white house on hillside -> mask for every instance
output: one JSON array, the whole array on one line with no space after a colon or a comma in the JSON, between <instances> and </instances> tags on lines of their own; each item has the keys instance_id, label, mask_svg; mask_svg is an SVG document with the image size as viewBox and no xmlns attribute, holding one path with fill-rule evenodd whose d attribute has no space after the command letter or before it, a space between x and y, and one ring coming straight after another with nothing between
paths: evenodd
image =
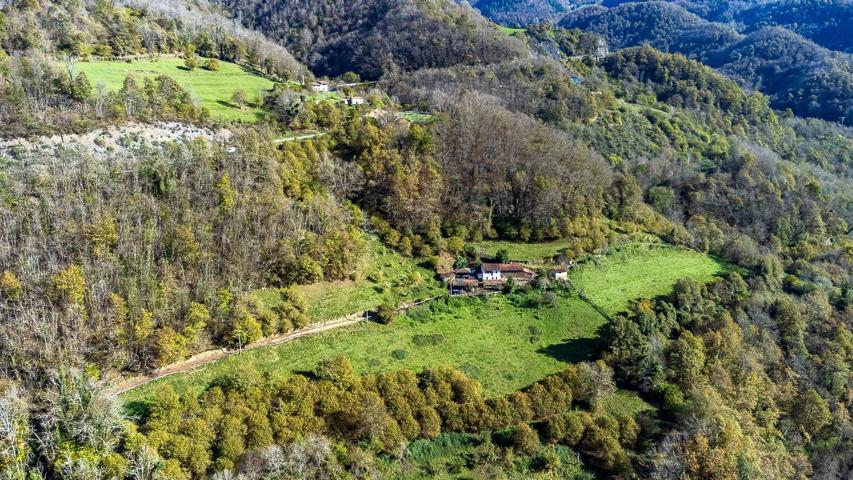
<instances>
[{"instance_id":1,"label":"white house on hillside","mask_svg":"<svg viewBox=\"0 0 853 480\"><path fill-rule=\"evenodd\" d=\"M322 81L318 81L318 82L313 83L311 88L313 92L329 92L329 86L328 82Z\"/></svg>"},{"instance_id":2,"label":"white house on hillside","mask_svg":"<svg viewBox=\"0 0 853 480\"><path fill-rule=\"evenodd\" d=\"M522 282L528 282L532 280L535 275L533 271L518 263L483 263L477 270L477 278L483 282L501 282L512 277L515 281Z\"/></svg>"}]
</instances>

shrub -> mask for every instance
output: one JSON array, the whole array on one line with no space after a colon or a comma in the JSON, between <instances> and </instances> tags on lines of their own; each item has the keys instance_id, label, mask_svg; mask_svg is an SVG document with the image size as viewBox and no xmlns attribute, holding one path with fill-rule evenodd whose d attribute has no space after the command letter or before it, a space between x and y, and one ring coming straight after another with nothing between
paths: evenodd
<instances>
[{"instance_id":1,"label":"shrub","mask_svg":"<svg viewBox=\"0 0 853 480\"><path fill-rule=\"evenodd\" d=\"M412 340L414 344L420 347L427 346L433 346L438 345L444 342L444 338L442 334L437 333L433 334L424 335L422 334L414 335Z\"/></svg>"},{"instance_id":2,"label":"shrub","mask_svg":"<svg viewBox=\"0 0 853 480\"><path fill-rule=\"evenodd\" d=\"M219 62L215 59L208 59L205 64L204 68L210 71L219 71L221 67Z\"/></svg>"},{"instance_id":3,"label":"shrub","mask_svg":"<svg viewBox=\"0 0 853 480\"><path fill-rule=\"evenodd\" d=\"M391 323L399 317L399 313L395 305L388 303L383 303L377 308L376 313L376 318L378 322L386 325Z\"/></svg>"},{"instance_id":4,"label":"shrub","mask_svg":"<svg viewBox=\"0 0 853 480\"><path fill-rule=\"evenodd\" d=\"M516 448L517 451L530 455L536 453L540 447L540 443L538 435L529 425L523 423L516 426L513 433L513 444Z\"/></svg>"},{"instance_id":5,"label":"shrub","mask_svg":"<svg viewBox=\"0 0 853 480\"><path fill-rule=\"evenodd\" d=\"M8 270L4 270L0 275L0 295L7 297L14 300L20 295L22 288L22 284L14 274Z\"/></svg>"}]
</instances>

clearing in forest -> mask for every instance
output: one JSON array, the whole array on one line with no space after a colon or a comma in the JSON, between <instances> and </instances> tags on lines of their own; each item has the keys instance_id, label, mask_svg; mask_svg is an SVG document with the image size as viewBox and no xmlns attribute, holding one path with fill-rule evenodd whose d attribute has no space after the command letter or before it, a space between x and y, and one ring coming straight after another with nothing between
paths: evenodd
<instances>
[{"instance_id":1,"label":"clearing in forest","mask_svg":"<svg viewBox=\"0 0 853 480\"><path fill-rule=\"evenodd\" d=\"M384 246L377 238L368 236L366 251L355 280L331 282L327 281L296 287L307 299L309 319L314 322L336 319L351 314L373 309L383 303L399 304L439 295L445 292L444 287L433 280L434 273L417 265L413 260L405 257ZM281 300L277 289L264 289L255 293L273 308Z\"/></svg>"},{"instance_id":2,"label":"clearing in forest","mask_svg":"<svg viewBox=\"0 0 853 480\"><path fill-rule=\"evenodd\" d=\"M541 292L483 297L442 299L412 310L390 325L367 323L325 332L280 345L248 351L208 365L198 371L167 377L124 394L125 401L150 400L163 385L170 384L181 394L197 394L214 380L223 376L262 373L279 376L313 371L321 360L346 355L360 372L372 372L408 369L419 371L429 367L448 366L459 369L480 382L488 395L498 395L522 388L550 374L559 372L568 364L598 357L598 331L607 321L595 308L575 296L560 294L555 304L543 303ZM704 254L665 246L630 245L588 262L573 272L572 281L598 307L610 313L625 309L631 299L668 294L679 279L686 277L707 281L726 270L725 266ZM375 295L377 282L366 280L349 284L333 284L309 294L312 319L328 318L380 302ZM394 278L393 271L403 279L395 253L386 258L375 251L375 262L387 278Z\"/></svg>"},{"instance_id":3,"label":"clearing in forest","mask_svg":"<svg viewBox=\"0 0 853 480\"><path fill-rule=\"evenodd\" d=\"M368 323L324 333L273 347L247 351L212 364L197 372L170 377L128 392L125 400L146 400L164 384L171 384L180 393L198 394L211 380L239 372L245 367L258 372L282 375L312 371L321 360L346 355L360 372L372 372L408 369L419 371L429 367L450 366L461 370L482 383L487 394L492 395L507 393L523 387L549 374L559 372L569 363L585 360L595 354L595 341L598 329L606 321L594 309L579 299L561 297L554 306L531 306L501 295L487 297L451 298L415 308L391 325Z\"/></svg>"},{"instance_id":4,"label":"clearing in forest","mask_svg":"<svg viewBox=\"0 0 853 480\"><path fill-rule=\"evenodd\" d=\"M469 244L478 250L483 257L490 258L494 258L499 250L507 250L510 260L519 261L525 261L536 263L545 259L550 259L571 246L573 241L566 239L547 242L530 243L496 240L485 240L477 242L472 242Z\"/></svg>"},{"instance_id":5,"label":"clearing in forest","mask_svg":"<svg viewBox=\"0 0 853 480\"><path fill-rule=\"evenodd\" d=\"M116 91L120 89L126 77L132 73L140 80L146 77L155 77L159 75L168 75L208 108L213 119L224 121L255 122L264 116L263 109L247 106L242 109L233 103L232 98L236 90L242 90L251 102L262 96L265 92L273 88L274 82L239 65L219 60L219 70L213 71L203 68L207 59L199 58L199 67L192 71L186 67L182 58L170 57L163 57L156 60L106 61L78 62L75 66L76 71L85 73L93 87L102 81L108 91Z\"/></svg>"},{"instance_id":6,"label":"clearing in forest","mask_svg":"<svg viewBox=\"0 0 853 480\"><path fill-rule=\"evenodd\" d=\"M629 244L613 248L605 255L591 258L571 271L570 278L574 285L594 304L610 314L625 310L633 299L652 298L671 293L678 280L689 277L702 282L710 282L714 277L732 270L729 266L722 263L709 256L696 251L667 245Z\"/></svg>"}]
</instances>

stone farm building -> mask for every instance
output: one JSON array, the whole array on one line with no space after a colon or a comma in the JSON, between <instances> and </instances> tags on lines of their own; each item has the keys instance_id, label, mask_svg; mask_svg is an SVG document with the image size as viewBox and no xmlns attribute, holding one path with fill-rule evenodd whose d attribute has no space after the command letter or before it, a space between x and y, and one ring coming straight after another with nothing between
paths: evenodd
<instances>
[{"instance_id":1,"label":"stone farm building","mask_svg":"<svg viewBox=\"0 0 853 480\"><path fill-rule=\"evenodd\" d=\"M452 271L444 272L439 274L440 278L454 289L472 291L480 288L499 287L507 283L511 277L516 284L527 284L535 278L535 272L520 263L485 263L475 268L458 268Z\"/></svg>"},{"instance_id":2,"label":"stone farm building","mask_svg":"<svg viewBox=\"0 0 853 480\"><path fill-rule=\"evenodd\" d=\"M517 282L525 283L530 281L534 278L535 274L532 270L519 263L483 263L478 267L476 275L478 279L483 282L497 282L504 283L510 278Z\"/></svg>"}]
</instances>

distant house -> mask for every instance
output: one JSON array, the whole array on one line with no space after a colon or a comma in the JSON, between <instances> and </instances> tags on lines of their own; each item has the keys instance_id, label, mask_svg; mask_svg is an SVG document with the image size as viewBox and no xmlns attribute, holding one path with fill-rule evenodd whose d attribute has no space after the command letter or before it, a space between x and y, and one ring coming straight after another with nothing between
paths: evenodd
<instances>
[{"instance_id":1,"label":"distant house","mask_svg":"<svg viewBox=\"0 0 853 480\"><path fill-rule=\"evenodd\" d=\"M458 268L454 270L454 274L457 276L469 276L473 275L472 268L463 267L462 268Z\"/></svg>"},{"instance_id":2,"label":"distant house","mask_svg":"<svg viewBox=\"0 0 853 480\"><path fill-rule=\"evenodd\" d=\"M502 283L511 278L517 282L525 283L531 281L534 277L536 273L519 263L482 263L477 271L477 278L483 282L498 282Z\"/></svg>"},{"instance_id":3,"label":"distant house","mask_svg":"<svg viewBox=\"0 0 853 480\"><path fill-rule=\"evenodd\" d=\"M558 267L551 270L551 278L556 281L568 281L568 270L562 267Z\"/></svg>"},{"instance_id":4,"label":"distant house","mask_svg":"<svg viewBox=\"0 0 853 480\"><path fill-rule=\"evenodd\" d=\"M582 84L583 83L583 79L584 78L574 75L570 77L570 79L572 84L578 86Z\"/></svg>"},{"instance_id":5,"label":"distant house","mask_svg":"<svg viewBox=\"0 0 853 480\"><path fill-rule=\"evenodd\" d=\"M471 278L456 278L450 281L451 287L455 290L473 291L479 288L479 283L477 279Z\"/></svg>"},{"instance_id":6,"label":"distant house","mask_svg":"<svg viewBox=\"0 0 853 480\"><path fill-rule=\"evenodd\" d=\"M311 88L313 92L319 92L317 93L325 92L329 92L329 86L328 82L323 81L319 81L312 84Z\"/></svg>"},{"instance_id":7,"label":"distant house","mask_svg":"<svg viewBox=\"0 0 853 480\"><path fill-rule=\"evenodd\" d=\"M598 38L596 44L594 52L594 56L598 61L609 55L610 51L606 41L602 38Z\"/></svg>"},{"instance_id":8,"label":"distant house","mask_svg":"<svg viewBox=\"0 0 853 480\"><path fill-rule=\"evenodd\" d=\"M345 99L343 102L348 105L352 106L365 104L365 100L363 97L357 96L353 96Z\"/></svg>"}]
</instances>

